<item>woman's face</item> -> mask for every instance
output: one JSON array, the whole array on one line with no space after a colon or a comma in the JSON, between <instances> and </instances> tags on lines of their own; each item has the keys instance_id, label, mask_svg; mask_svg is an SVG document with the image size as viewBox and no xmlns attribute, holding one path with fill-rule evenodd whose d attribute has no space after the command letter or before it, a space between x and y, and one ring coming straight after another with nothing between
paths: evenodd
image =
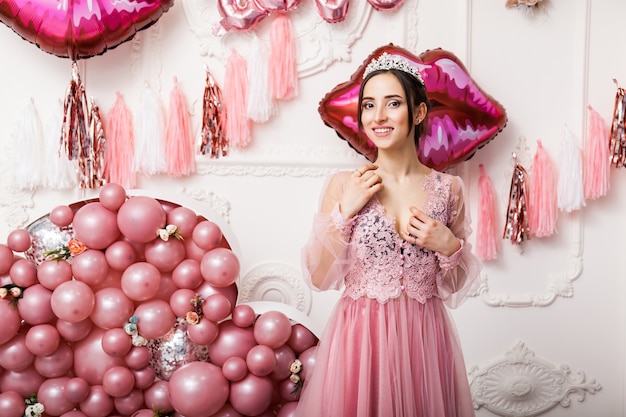
<instances>
[{"instance_id":1,"label":"woman's face","mask_svg":"<svg viewBox=\"0 0 626 417\"><path fill-rule=\"evenodd\" d=\"M387 72L371 77L364 87L361 114L361 120L366 136L380 149L395 147L406 144L408 142L413 143L413 129L416 121L408 121L408 108L410 104L399 81L393 74ZM415 119L419 112L415 112Z\"/></svg>"}]
</instances>

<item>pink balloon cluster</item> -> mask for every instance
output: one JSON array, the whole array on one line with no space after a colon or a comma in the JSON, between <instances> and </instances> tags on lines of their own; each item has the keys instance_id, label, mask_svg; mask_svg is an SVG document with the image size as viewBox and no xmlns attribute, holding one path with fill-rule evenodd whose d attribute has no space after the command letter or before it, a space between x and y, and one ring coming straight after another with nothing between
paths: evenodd
<instances>
[{"instance_id":1,"label":"pink balloon cluster","mask_svg":"<svg viewBox=\"0 0 626 417\"><path fill-rule=\"evenodd\" d=\"M317 338L307 329L276 310L258 314L247 304L236 305L237 295L236 281L241 266L218 225L188 208L145 196L127 196L123 187L109 183L102 188L97 199L52 209L45 222L37 221L37 234L28 228L11 231L0 251L0 417L23 417L27 401L33 394L46 410L42 416L82 417L135 416L223 417L228 416L291 416L299 397L298 390L313 364ZM59 234L70 240L57 247Z\"/></svg>"}]
</instances>

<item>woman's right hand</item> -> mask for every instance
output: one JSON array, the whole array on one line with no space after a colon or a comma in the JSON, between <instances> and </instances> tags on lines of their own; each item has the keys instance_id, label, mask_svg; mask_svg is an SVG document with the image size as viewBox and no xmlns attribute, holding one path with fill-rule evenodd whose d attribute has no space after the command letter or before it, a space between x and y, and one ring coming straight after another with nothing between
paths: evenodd
<instances>
[{"instance_id":1,"label":"woman's right hand","mask_svg":"<svg viewBox=\"0 0 626 417\"><path fill-rule=\"evenodd\" d=\"M342 196L339 201L341 213L345 219L350 218L357 214L374 195L381 190L383 186L381 177L376 172L377 166L373 164L364 164L352 173L345 185Z\"/></svg>"}]
</instances>

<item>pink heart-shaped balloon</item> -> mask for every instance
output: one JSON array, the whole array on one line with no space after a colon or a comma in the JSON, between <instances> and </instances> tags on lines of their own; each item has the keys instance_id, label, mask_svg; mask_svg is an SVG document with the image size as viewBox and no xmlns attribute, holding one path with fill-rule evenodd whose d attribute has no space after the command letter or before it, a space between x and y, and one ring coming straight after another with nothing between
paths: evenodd
<instances>
[{"instance_id":1,"label":"pink heart-shaped balloon","mask_svg":"<svg viewBox=\"0 0 626 417\"><path fill-rule=\"evenodd\" d=\"M357 116L358 96L365 68L373 58L377 58L384 52L405 57L418 69L423 77L428 97L432 104L424 136L421 140L418 152L421 161L429 167L443 171L470 158L478 148L482 147L492 139L505 127L507 120L505 109L492 97L483 91L475 82L459 59L453 53L440 49L429 50L417 56L404 49L390 44L374 50L347 82L339 84L322 99L319 106L319 112L324 123L336 130L337 134L348 142L351 147L372 161L376 158L376 149L364 133L358 130Z\"/></svg>"},{"instance_id":2,"label":"pink heart-shaped balloon","mask_svg":"<svg viewBox=\"0 0 626 417\"><path fill-rule=\"evenodd\" d=\"M77 0L59 1L37 0L0 0L0 21L11 28L23 38L49 53L74 60L99 55L133 38L136 32L152 25L172 6L174 0Z\"/></svg>"}]
</instances>

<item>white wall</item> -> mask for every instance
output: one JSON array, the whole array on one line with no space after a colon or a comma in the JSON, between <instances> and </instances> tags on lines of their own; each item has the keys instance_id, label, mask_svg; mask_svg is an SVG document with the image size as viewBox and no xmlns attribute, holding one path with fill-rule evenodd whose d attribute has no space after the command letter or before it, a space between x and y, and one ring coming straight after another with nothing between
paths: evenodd
<instances>
[{"instance_id":1,"label":"white wall","mask_svg":"<svg viewBox=\"0 0 626 417\"><path fill-rule=\"evenodd\" d=\"M351 0L350 18L344 24L330 25L320 21L311 2L303 1L292 16L299 39L300 84L298 98L278 104L278 113L267 123L254 125L252 145L217 161L198 156L198 175L182 179L164 177L140 178L139 189L194 196L224 214L237 239L242 270L240 284L253 295L294 304L309 313L316 327L321 329L337 294L309 294L299 281L299 251L306 238L324 179L333 170L355 166L362 160L320 120L317 108L322 96L350 76L374 48L392 42L418 52L440 47L458 55L480 86L504 105L509 116L506 128L457 170L468 186L473 219L477 218L479 164L483 162L497 190L500 228L504 225L513 150L531 162L539 138L559 169L564 124L570 128L582 148L586 134L586 104L590 104L610 123L616 90L611 78L626 83L626 64L620 30L626 11L626 3L619 0L589 0L549 1L544 11L531 16L505 6L505 1L407 0L399 10L385 13L372 11L364 0ZM525 242L523 251L503 239L498 259L484 265L483 290L454 313L479 403L478 416L624 416L624 274L622 269L624 186L623 170L613 169L609 194L573 214L560 213L557 236ZM105 115L120 90L130 109L136 112L143 82L151 82L167 107L173 76L177 77L192 109L195 132L199 129L205 63L221 83L227 49L233 47L245 54L250 38L245 34L231 34L224 38L213 37L208 29L218 19L214 2L180 1L153 27L109 52L80 63L88 95L94 97ZM3 86L0 96L0 144L2 164L0 182L0 236L28 224L57 205L86 198L94 192L41 190L21 191L11 188L9 155L13 130L20 111L32 97L44 121L70 81L70 62L42 52L2 25L0 31L3 59L0 74ZM259 36L267 41L268 23L264 21L256 27ZM560 380L554 375L567 366L572 374ZM510 360L516 347L527 353ZM267 290L265 283L275 284L275 290ZM552 300L554 287L562 291Z\"/></svg>"}]
</instances>

